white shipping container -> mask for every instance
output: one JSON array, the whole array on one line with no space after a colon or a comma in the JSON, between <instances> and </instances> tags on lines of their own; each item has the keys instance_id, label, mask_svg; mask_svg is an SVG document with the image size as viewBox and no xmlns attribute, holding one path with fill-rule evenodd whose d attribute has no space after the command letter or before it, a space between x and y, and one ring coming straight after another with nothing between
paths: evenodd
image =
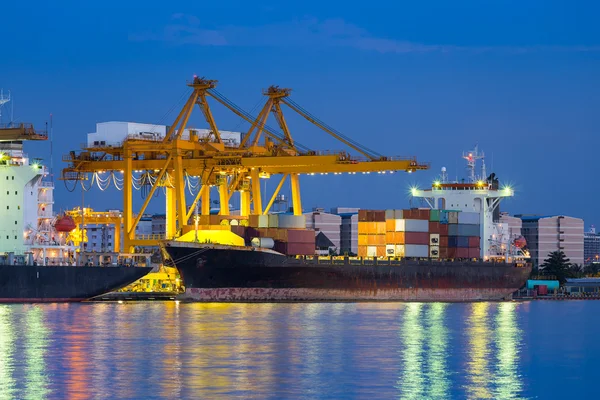
<instances>
[{"instance_id":1,"label":"white shipping container","mask_svg":"<svg viewBox=\"0 0 600 400\"><path fill-rule=\"evenodd\" d=\"M429 250L429 254L430 258L439 258L439 246L430 246Z\"/></svg>"},{"instance_id":2,"label":"white shipping container","mask_svg":"<svg viewBox=\"0 0 600 400\"><path fill-rule=\"evenodd\" d=\"M458 222L458 216L459 212L451 211L452 212L448 212L448 223L451 224L457 224Z\"/></svg>"},{"instance_id":3,"label":"white shipping container","mask_svg":"<svg viewBox=\"0 0 600 400\"><path fill-rule=\"evenodd\" d=\"M405 251L405 257L420 257L427 258L429 255L429 246L427 245L410 245L406 244L408 245L404 245Z\"/></svg>"},{"instance_id":4,"label":"white shipping container","mask_svg":"<svg viewBox=\"0 0 600 400\"><path fill-rule=\"evenodd\" d=\"M377 247L375 246L367 246L367 257L377 257Z\"/></svg>"},{"instance_id":5,"label":"white shipping container","mask_svg":"<svg viewBox=\"0 0 600 400\"><path fill-rule=\"evenodd\" d=\"M461 224L479 224L480 222L480 217L479 213L471 212L459 212L458 215L458 223Z\"/></svg>"},{"instance_id":6,"label":"white shipping container","mask_svg":"<svg viewBox=\"0 0 600 400\"><path fill-rule=\"evenodd\" d=\"M258 228L268 228L269 226L269 216L267 215L259 215L258 218Z\"/></svg>"},{"instance_id":7,"label":"white shipping container","mask_svg":"<svg viewBox=\"0 0 600 400\"><path fill-rule=\"evenodd\" d=\"M430 234L430 245L433 246L439 246L440 239L440 235L438 234Z\"/></svg>"},{"instance_id":8,"label":"white shipping container","mask_svg":"<svg viewBox=\"0 0 600 400\"><path fill-rule=\"evenodd\" d=\"M401 210L395 210L394 214L395 214L394 218L397 219L401 219L405 218L403 216L403 210L399 209Z\"/></svg>"},{"instance_id":9,"label":"white shipping container","mask_svg":"<svg viewBox=\"0 0 600 400\"><path fill-rule=\"evenodd\" d=\"M277 214L269 214L268 217L268 227L271 228L277 228L279 227L278 223L279 219L279 215Z\"/></svg>"},{"instance_id":10,"label":"white shipping container","mask_svg":"<svg viewBox=\"0 0 600 400\"><path fill-rule=\"evenodd\" d=\"M396 255L396 246L394 245L386 245L386 256L393 257L397 256Z\"/></svg>"},{"instance_id":11,"label":"white shipping container","mask_svg":"<svg viewBox=\"0 0 600 400\"><path fill-rule=\"evenodd\" d=\"M395 231L398 232L404 232L405 230L405 220L403 219L396 219L395 222Z\"/></svg>"},{"instance_id":12,"label":"white shipping container","mask_svg":"<svg viewBox=\"0 0 600 400\"><path fill-rule=\"evenodd\" d=\"M306 226L306 218L302 215L299 216L287 214L280 214L278 221L279 228L294 229L304 229Z\"/></svg>"},{"instance_id":13,"label":"white shipping container","mask_svg":"<svg viewBox=\"0 0 600 400\"><path fill-rule=\"evenodd\" d=\"M405 232L429 232L429 221L427 220L415 220L405 219Z\"/></svg>"},{"instance_id":14,"label":"white shipping container","mask_svg":"<svg viewBox=\"0 0 600 400\"><path fill-rule=\"evenodd\" d=\"M385 210L385 219L388 220L395 219L395 210L389 209L387 210Z\"/></svg>"},{"instance_id":15,"label":"white shipping container","mask_svg":"<svg viewBox=\"0 0 600 400\"><path fill-rule=\"evenodd\" d=\"M405 255L405 245L396 245L395 248L396 257L404 257Z\"/></svg>"},{"instance_id":16,"label":"white shipping container","mask_svg":"<svg viewBox=\"0 0 600 400\"><path fill-rule=\"evenodd\" d=\"M274 240L271 238L260 238L256 237L251 239L251 244L253 247L266 248L270 249L274 247Z\"/></svg>"}]
</instances>

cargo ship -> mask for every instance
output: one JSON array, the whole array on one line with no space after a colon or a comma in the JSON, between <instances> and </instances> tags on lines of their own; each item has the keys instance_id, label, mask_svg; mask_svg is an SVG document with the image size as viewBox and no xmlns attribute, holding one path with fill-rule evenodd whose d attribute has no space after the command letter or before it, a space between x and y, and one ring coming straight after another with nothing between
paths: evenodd
<instances>
[{"instance_id":1,"label":"cargo ship","mask_svg":"<svg viewBox=\"0 0 600 400\"><path fill-rule=\"evenodd\" d=\"M69 217L55 216L53 210L53 196L54 184L47 167L43 165L41 159L32 159L23 150L23 141L43 141L48 139L48 132L36 130L31 124L21 123L0 124L0 191L2 198L0 202L0 295L0 302L72 302L86 300L123 287L146 275L153 268L144 266L135 267L120 265L118 256L106 257L95 254L77 253L72 234L75 224ZM0 94L0 107L10 99Z\"/></svg>"},{"instance_id":2,"label":"cargo ship","mask_svg":"<svg viewBox=\"0 0 600 400\"><path fill-rule=\"evenodd\" d=\"M495 175L486 176L483 163L481 176L475 173L476 162L483 157L476 149L464 154L470 173L467 181L449 182L444 168L441 177L427 190L411 189L413 199L422 201L428 207L399 210L358 210L358 255L320 256L316 254L315 232L301 228L295 216L286 215L250 216L249 227L232 226L229 231L217 231L228 243L218 244L213 231L210 241L203 236L205 231L190 232L186 238L161 242L166 264L174 265L179 271L186 289L181 300L217 302L384 301L479 301L508 299L525 284L532 270L522 237L513 237L507 226L499 222L499 203L504 198L514 196L513 190L508 187L501 188Z\"/></svg>"}]
</instances>

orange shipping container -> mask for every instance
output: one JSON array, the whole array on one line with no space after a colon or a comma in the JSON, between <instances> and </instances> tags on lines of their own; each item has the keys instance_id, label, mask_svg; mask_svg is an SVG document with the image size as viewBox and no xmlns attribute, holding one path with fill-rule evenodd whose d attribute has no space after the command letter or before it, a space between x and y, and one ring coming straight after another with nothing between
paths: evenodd
<instances>
[{"instance_id":1,"label":"orange shipping container","mask_svg":"<svg viewBox=\"0 0 600 400\"><path fill-rule=\"evenodd\" d=\"M376 244L381 246L385 246L386 242L385 241L386 237L385 234L381 234L383 235L376 235Z\"/></svg>"},{"instance_id":2,"label":"orange shipping container","mask_svg":"<svg viewBox=\"0 0 600 400\"><path fill-rule=\"evenodd\" d=\"M386 232L386 223L384 222L375 222L375 226L376 232L374 233L381 234L385 234Z\"/></svg>"},{"instance_id":3,"label":"orange shipping container","mask_svg":"<svg viewBox=\"0 0 600 400\"><path fill-rule=\"evenodd\" d=\"M358 248L358 256L361 257L367 257L367 246L363 246L359 245Z\"/></svg>"},{"instance_id":4,"label":"orange shipping container","mask_svg":"<svg viewBox=\"0 0 600 400\"><path fill-rule=\"evenodd\" d=\"M405 244L405 232L396 232L394 233L395 239L395 243L393 244Z\"/></svg>"},{"instance_id":5,"label":"orange shipping container","mask_svg":"<svg viewBox=\"0 0 600 400\"><path fill-rule=\"evenodd\" d=\"M386 232L394 232L395 230L395 219L390 219L386 220Z\"/></svg>"},{"instance_id":6,"label":"orange shipping container","mask_svg":"<svg viewBox=\"0 0 600 400\"><path fill-rule=\"evenodd\" d=\"M386 247L384 246L377 246L377 257L386 257Z\"/></svg>"},{"instance_id":7,"label":"orange shipping container","mask_svg":"<svg viewBox=\"0 0 600 400\"><path fill-rule=\"evenodd\" d=\"M395 236L395 232L386 232L386 244L395 244L395 240L396 240Z\"/></svg>"}]
</instances>

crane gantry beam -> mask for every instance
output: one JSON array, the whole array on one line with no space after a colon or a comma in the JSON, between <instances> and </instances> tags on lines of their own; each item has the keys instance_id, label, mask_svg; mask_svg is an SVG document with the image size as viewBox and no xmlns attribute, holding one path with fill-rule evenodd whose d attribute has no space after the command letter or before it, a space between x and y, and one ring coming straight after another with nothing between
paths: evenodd
<instances>
[{"instance_id":1,"label":"crane gantry beam","mask_svg":"<svg viewBox=\"0 0 600 400\"><path fill-rule=\"evenodd\" d=\"M83 180L88 174L102 172L123 173L123 218L125 251L129 251L136 244L135 229L158 186L162 186L166 194L166 238L174 237L187 224L197 205L201 201L201 215L210 214L210 187L218 187L221 215L229 215L229 201L235 191L240 193L241 216L260 215L268 212L284 182L289 176L294 214L302 214L299 176L303 174L347 173L351 174L394 171L414 171L428 169L429 164L419 163L415 157L405 158L384 157L350 139L318 119L289 98L292 89L271 86L262 93L267 97L264 105L256 118L247 113L216 91L217 81L194 77L191 94L163 139L147 140L128 138L119 146L97 146L85 148L78 154L72 152L62 159L70 164L63 169L62 180ZM344 152L319 152L308 149L294 140L284 115L282 103L366 158L361 159ZM209 97L214 99L248 122L250 127L236 147L223 142L208 101ZM136 170L153 176L152 185L141 209L134 215L132 204L133 175ZM270 202L263 208L259 179L271 175L283 175ZM211 130L207 138L200 138L195 130L187 127L191 114L197 104ZM201 185L189 207L185 195L185 176L199 177ZM283 135L269 127L266 120L272 112Z\"/></svg>"}]
</instances>

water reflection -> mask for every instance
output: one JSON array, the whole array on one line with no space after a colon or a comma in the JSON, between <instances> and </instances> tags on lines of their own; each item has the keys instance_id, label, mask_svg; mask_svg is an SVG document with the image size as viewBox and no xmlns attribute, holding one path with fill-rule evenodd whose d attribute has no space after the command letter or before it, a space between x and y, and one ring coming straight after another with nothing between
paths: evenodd
<instances>
[{"instance_id":1,"label":"water reflection","mask_svg":"<svg viewBox=\"0 0 600 400\"><path fill-rule=\"evenodd\" d=\"M39 399L65 398L76 399L101 398L369 398L374 397L412 399L482 398L507 399L523 396L523 383L519 372L522 335L517 317L520 304L510 303L445 304L441 303L372 304L184 304L157 303L14 306L0 306L0 399L24 398Z\"/></svg>"},{"instance_id":2,"label":"water reflection","mask_svg":"<svg viewBox=\"0 0 600 400\"><path fill-rule=\"evenodd\" d=\"M429 304L411 303L406 306L401 327L400 336L402 343L402 348L399 353L402 363L402 367L397 387L401 394L401 399L448 398L450 387L447 368L447 350L448 344L447 329L444 323L446 304L438 303Z\"/></svg>"},{"instance_id":3,"label":"water reflection","mask_svg":"<svg viewBox=\"0 0 600 400\"><path fill-rule=\"evenodd\" d=\"M498 349L496 358L497 366L497 371L495 379L497 387L493 396L498 399L515 399L522 389L522 386L518 372L519 350L522 333L517 324L516 312L517 304L513 303L503 303L498 306L498 311L496 317L496 341Z\"/></svg>"},{"instance_id":4,"label":"water reflection","mask_svg":"<svg viewBox=\"0 0 600 400\"><path fill-rule=\"evenodd\" d=\"M491 350L491 338L489 317L490 303L474 303L470 305L471 311L467 321L467 333L469 340L467 352L468 356L467 367L467 376L469 383L466 388L468 397L474 399L486 399L493 398L490 388L492 381L492 377L489 368L489 354Z\"/></svg>"},{"instance_id":5,"label":"water reflection","mask_svg":"<svg viewBox=\"0 0 600 400\"><path fill-rule=\"evenodd\" d=\"M25 341L26 383L25 398L30 399L37 400L46 398L49 393L46 360L46 355L48 344L48 336L49 332L44 323L44 311L38 307L33 306L27 309L25 320L26 324L25 333Z\"/></svg>"},{"instance_id":6,"label":"water reflection","mask_svg":"<svg viewBox=\"0 0 600 400\"><path fill-rule=\"evenodd\" d=\"M0 398L1 400L14 398L15 382L12 375L13 369L14 334L12 316L12 306L0 305Z\"/></svg>"}]
</instances>

